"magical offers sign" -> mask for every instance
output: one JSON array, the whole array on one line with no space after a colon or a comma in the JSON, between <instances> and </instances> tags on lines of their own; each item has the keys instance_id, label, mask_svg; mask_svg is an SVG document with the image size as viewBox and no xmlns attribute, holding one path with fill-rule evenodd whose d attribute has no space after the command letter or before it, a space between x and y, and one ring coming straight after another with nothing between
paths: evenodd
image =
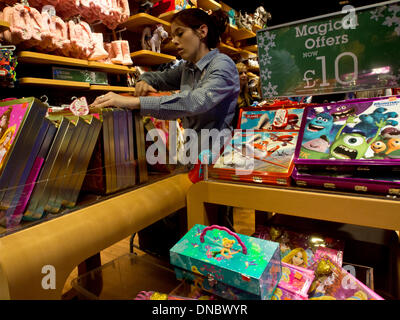
<instances>
[{"instance_id":1,"label":"magical offers sign","mask_svg":"<svg viewBox=\"0 0 400 320\"><path fill-rule=\"evenodd\" d=\"M257 32L257 39L261 81L263 97L283 97L315 95L396 87L400 86L400 1L388 1L373 5L359 8L345 6L341 12L268 28Z\"/></svg>"}]
</instances>

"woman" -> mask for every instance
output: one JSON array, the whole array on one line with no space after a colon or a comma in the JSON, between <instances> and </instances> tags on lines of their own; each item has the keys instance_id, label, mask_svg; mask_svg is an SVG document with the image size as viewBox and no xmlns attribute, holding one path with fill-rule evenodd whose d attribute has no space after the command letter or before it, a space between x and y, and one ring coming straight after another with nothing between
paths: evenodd
<instances>
[{"instance_id":1,"label":"woman","mask_svg":"<svg viewBox=\"0 0 400 320\"><path fill-rule=\"evenodd\" d=\"M237 107L235 111L235 116L233 122L233 126L236 127L239 119L239 115L240 111L241 108L250 106L253 102L253 99L248 86L249 80L247 67L244 63L240 62L236 65L239 74L240 86L240 90L237 102Z\"/></svg>"},{"instance_id":2,"label":"woman","mask_svg":"<svg viewBox=\"0 0 400 320\"><path fill-rule=\"evenodd\" d=\"M235 64L228 56L219 52L216 48L220 41L220 37L227 27L228 16L221 9L210 15L204 11L196 8L182 10L175 14L171 21L171 30L172 40L184 62L173 69L155 72L148 72L142 75L136 85L135 97L126 97L111 92L97 98L91 106L96 107L120 107L132 109L140 109L141 115L164 120L173 120L180 118L183 129L194 129L199 136L202 129L231 129L231 123L234 116L239 90L239 78ZM180 213L176 213L144 229L139 232L139 246L168 259L170 248L186 233L187 227L183 221L186 213L182 209ZM179 90L181 92L167 96L147 96L148 94L159 91ZM197 152L202 148L211 149L207 135L207 141L198 140ZM154 234L168 234L172 236L160 238ZM191 146L186 143L185 150L192 150Z\"/></svg>"},{"instance_id":3,"label":"woman","mask_svg":"<svg viewBox=\"0 0 400 320\"><path fill-rule=\"evenodd\" d=\"M96 107L120 107L132 109L139 109L143 116L149 115L158 119L169 120L182 119L183 129L192 128L199 134L201 129L215 129L222 130L226 128L231 128L231 123L234 116L239 90L239 78L234 62L226 55L219 52L216 48L220 41L220 37L227 27L228 16L221 10L216 11L210 15L201 9L193 8L183 10L175 14L171 21L171 29L172 41L176 47L179 54L185 62L173 69L155 72L148 72L142 75L136 85L135 97L127 97L110 92L97 98L91 106ZM160 91L180 90L181 92L167 96L145 96L150 93Z\"/></svg>"}]
</instances>

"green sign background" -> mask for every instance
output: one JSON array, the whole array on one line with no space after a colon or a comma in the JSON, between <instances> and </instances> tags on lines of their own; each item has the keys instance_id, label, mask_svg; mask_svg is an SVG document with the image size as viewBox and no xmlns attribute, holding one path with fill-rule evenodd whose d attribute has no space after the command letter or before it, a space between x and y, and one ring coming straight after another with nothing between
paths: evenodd
<instances>
[{"instance_id":1,"label":"green sign background","mask_svg":"<svg viewBox=\"0 0 400 320\"><path fill-rule=\"evenodd\" d=\"M279 97L302 96L358 91L373 89L398 87L400 82L400 11L399 0L389 4L357 9L354 13L357 23L354 28L344 29L342 22L349 14L338 14L319 19L264 29L257 32L257 40L261 82L263 97ZM325 78L323 74L325 68Z\"/></svg>"}]
</instances>

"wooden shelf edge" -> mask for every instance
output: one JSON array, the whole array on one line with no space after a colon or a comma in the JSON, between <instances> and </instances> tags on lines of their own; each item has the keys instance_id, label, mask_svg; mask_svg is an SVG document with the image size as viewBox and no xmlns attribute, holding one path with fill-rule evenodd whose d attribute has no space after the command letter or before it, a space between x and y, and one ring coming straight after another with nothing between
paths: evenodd
<instances>
[{"instance_id":1,"label":"wooden shelf edge","mask_svg":"<svg viewBox=\"0 0 400 320\"><path fill-rule=\"evenodd\" d=\"M91 85L90 88L91 91L108 91L127 92L135 92L135 88L131 87L114 86L100 85Z\"/></svg>"},{"instance_id":2,"label":"wooden shelf edge","mask_svg":"<svg viewBox=\"0 0 400 320\"><path fill-rule=\"evenodd\" d=\"M139 13L132 16L126 21L121 25L129 30L138 32L138 30L134 30L138 25L145 26L145 25L162 24L165 28L169 30L171 26L171 24L170 23L166 21L146 13Z\"/></svg>"},{"instance_id":3,"label":"wooden shelf edge","mask_svg":"<svg viewBox=\"0 0 400 320\"><path fill-rule=\"evenodd\" d=\"M90 61L86 60L67 57L35 52L29 51L22 51L18 53L18 61L23 62L37 64L53 64L69 66L84 67L88 68L97 69L110 73L130 73L135 71L135 68L121 65L111 64L102 63L97 61Z\"/></svg>"},{"instance_id":4,"label":"wooden shelf edge","mask_svg":"<svg viewBox=\"0 0 400 320\"><path fill-rule=\"evenodd\" d=\"M158 18L167 22L170 23L171 20L173 15L178 12L180 11L178 10L174 10L170 11L163 13L158 16Z\"/></svg>"},{"instance_id":5,"label":"wooden shelf edge","mask_svg":"<svg viewBox=\"0 0 400 320\"><path fill-rule=\"evenodd\" d=\"M197 7L206 10L215 10L223 8L221 7L223 6L215 1L211 0L198 0L197 3Z\"/></svg>"},{"instance_id":6,"label":"wooden shelf edge","mask_svg":"<svg viewBox=\"0 0 400 320\"><path fill-rule=\"evenodd\" d=\"M89 89L90 87L90 83L74 81L59 80L51 79L39 78L29 77L19 78L19 83L23 85L45 86L54 86L58 87L60 86L74 88L84 88Z\"/></svg>"}]
</instances>

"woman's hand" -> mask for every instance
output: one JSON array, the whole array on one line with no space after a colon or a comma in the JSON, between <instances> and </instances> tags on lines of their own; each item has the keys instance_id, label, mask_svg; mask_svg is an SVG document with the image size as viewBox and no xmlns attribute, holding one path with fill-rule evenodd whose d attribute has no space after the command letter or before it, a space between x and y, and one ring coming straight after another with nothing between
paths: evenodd
<instances>
[{"instance_id":1,"label":"woman's hand","mask_svg":"<svg viewBox=\"0 0 400 320\"><path fill-rule=\"evenodd\" d=\"M142 96L146 96L150 93L153 92L157 92L157 90L147 83L145 81L141 80L142 81L137 82L135 86L135 96L137 97Z\"/></svg>"},{"instance_id":2,"label":"woman's hand","mask_svg":"<svg viewBox=\"0 0 400 320\"><path fill-rule=\"evenodd\" d=\"M107 94L99 96L95 100L90 106L90 108L116 107L132 109L139 109L140 107L140 102L139 98L130 96L123 96L112 92L108 92Z\"/></svg>"}]
</instances>

